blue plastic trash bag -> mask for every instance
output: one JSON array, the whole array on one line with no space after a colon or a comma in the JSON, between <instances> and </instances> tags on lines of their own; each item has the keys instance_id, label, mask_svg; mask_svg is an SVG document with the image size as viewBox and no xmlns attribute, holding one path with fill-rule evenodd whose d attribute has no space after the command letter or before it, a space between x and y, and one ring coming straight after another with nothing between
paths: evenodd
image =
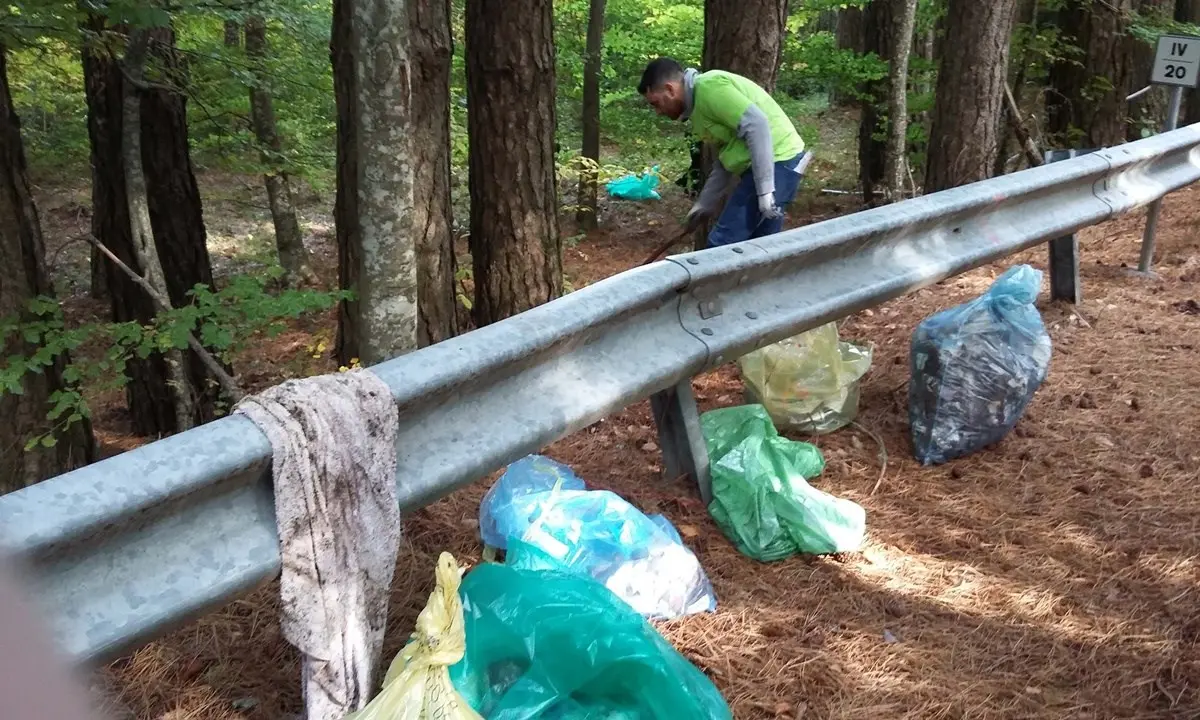
<instances>
[{"instance_id":1,"label":"blue plastic trash bag","mask_svg":"<svg viewBox=\"0 0 1200 720\"><path fill-rule=\"evenodd\" d=\"M514 539L504 565L486 563L467 573L461 587L467 645L463 659L449 670L455 688L477 712L490 720L671 720L724 720L733 718L727 704L709 679L669 644L653 627L605 587L585 576L554 569L555 560Z\"/></svg>"},{"instance_id":2,"label":"blue plastic trash bag","mask_svg":"<svg viewBox=\"0 0 1200 720\"><path fill-rule=\"evenodd\" d=\"M530 496L552 490L557 486L564 490L585 490L585 483L567 466L542 456L530 455L510 465L502 477L485 494L480 506L480 532L484 543L491 547L502 549L507 547L507 538L511 535L520 536L528 525L529 516L536 511L537 501L530 503Z\"/></svg>"},{"instance_id":3,"label":"blue plastic trash bag","mask_svg":"<svg viewBox=\"0 0 1200 720\"><path fill-rule=\"evenodd\" d=\"M1027 265L1017 265L1004 272L981 297L933 315L922 321L913 333L910 358L909 411L910 429L916 458L924 465L939 464L997 443L1013 429L1047 374L1051 355L1051 341L1035 304L1043 273Z\"/></svg>"},{"instance_id":4,"label":"blue plastic trash bag","mask_svg":"<svg viewBox=\"0 0 1200 720\"><path fill-rule=\"evenodd\" d=\"M483 500L480 510L481 534L488 545L506 549L513 540L521 540L554 560L560 568L592 577L610 589L642 615L653 618L673 618L716 609L714 589L695 556L681 541L680 536L664 516L647 516L618 495L608 491L588 491L567 467L536 456L514 463ZM493 533L504 535L497 541ZM579 489L562 489L570 485Z\"/></svg>"},{"instance_id":5,"label":"blue plastic trash bag","mask_svg":"<svg viewBox=\"0 0 1200 720\"><path fill-rule=\"evenodd\" d=\"M606 183L606 189L611 196L622 199L635 200L661 199L660 195L655 188L659 185L659 178L658 173L659 167L657 165L640 175L629 174Z\"/></svg>"}]
</instances>

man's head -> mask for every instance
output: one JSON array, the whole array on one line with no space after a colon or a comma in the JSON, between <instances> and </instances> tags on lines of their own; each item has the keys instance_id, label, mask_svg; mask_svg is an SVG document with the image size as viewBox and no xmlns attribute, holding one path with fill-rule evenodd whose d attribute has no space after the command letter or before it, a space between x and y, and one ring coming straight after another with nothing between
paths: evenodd
<instances>
[{"instance_id":1,"label":"man's head","mask_svg":"<svg viewBox=\"0 0 1200 720\"><path fill-rule=\"evenodd\" d=\"M676 120L684 113L685 105L684 68L672 58L661 57L651 61L645 68L638 90L654 108L657 113Z\"/></svg>"}]
</instances>

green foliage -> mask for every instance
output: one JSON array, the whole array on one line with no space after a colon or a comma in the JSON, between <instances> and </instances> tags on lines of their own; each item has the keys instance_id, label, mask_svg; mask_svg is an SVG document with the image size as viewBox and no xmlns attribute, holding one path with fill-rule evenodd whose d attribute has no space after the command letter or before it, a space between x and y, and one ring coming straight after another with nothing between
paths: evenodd
<instances>
[{"instance_id":1,"label":"green foliage","mask_svg":"<svg viewBox=\"0 0 1200 720\"><path fill-rule=\"evenodd\" d=\"M192 303L160 313L149 323L125 322L91 323L72 327L68 324L58 303L51 297L35 297L28 302L25 318L0 318L0 347L14 347L19 351L0 361L0 394L22 394L24 378L28 373L41 373L57 363L63 363L64 388L52 394L47 418L56 424L52 433L29 440L31 446L65 430L90 414L84 393L121 388L126 381L124 371L128 360L173 350L187 350L189 332L218 357L228 361L233 353L244 349L257 338L276 336L287 327L283 321L326 310L353 295L347 291L329 292L294 289L272 294L267 289L280 273L275 271L259 276L243 275L234 277L220 292L198 284L190 293Z\"/></svg>"}]
</instances>

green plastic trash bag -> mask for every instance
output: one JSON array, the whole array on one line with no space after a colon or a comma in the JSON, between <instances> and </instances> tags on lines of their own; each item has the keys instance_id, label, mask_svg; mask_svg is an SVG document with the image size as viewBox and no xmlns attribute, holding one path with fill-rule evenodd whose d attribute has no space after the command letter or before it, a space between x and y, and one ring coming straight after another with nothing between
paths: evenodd
<instances>
[{"instance_id":1,"label":"green plastic trash bag","mask_svg":"<svg viewBox=\"0 0 1200 720\"><path fill-rule=\"evenodd\" d=\"M554 558L516 539L510 537L506 564L483 564L467 574L461 586L467 644L464 659L450 669L452 683L472 707L489 720L670 720L675 718L732 720L732 714L721 695L707 678L672 647L651 625L608 589L589 577L560 570Z\"/></svg>"},{"instance_id":2,"label":"green plastic trash bag","mask_svg":"<svg viewBox=\"0 0 1200 720\"><path fill-rule=\"evenodd\" d=\"M639 175L629 174L606 183L606 189L612 197L630 200L660 200L661 196L656 189L659 183L658 165Z\"/></svg>"},{"instance_id":3,"label":"green plastic trash bag","mask_svg":"<svg viewBox=\"0 0 1200 720\"><path fill-rule=\"evenodd\" d=\"M860 381L871 366L872 349L839 340L836 322L832 322L751 352L739 359L738 364L744 383L747 403L762 403L778 428L809 434L822 434L834 431L852 422L857 413Z\"/></svg>"},{"instance_id":4,"label":"green plastic trash bag","mask_svg":"<svg viewBox=\"0 0 1200 720\"><path fill-rule=\"evenodd\" d=\"M806 479L816 477L824 468L824 461L818 447L779 436L765 408L756 404L709 411L700 418L709 455L712 489L710 513L724 534L743 554L763 562L779 560L796 553L825 554L856 551L861 547L865 532L865 511L856 503L830 495L809 485Z\"/></svg>"}]
</instances>

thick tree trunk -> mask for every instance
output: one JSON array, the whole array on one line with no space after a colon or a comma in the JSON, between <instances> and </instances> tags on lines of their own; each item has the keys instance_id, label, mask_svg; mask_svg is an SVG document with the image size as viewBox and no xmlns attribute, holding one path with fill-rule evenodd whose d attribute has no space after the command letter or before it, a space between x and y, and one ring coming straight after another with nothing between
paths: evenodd
<instances>
[{"instance_id":1,"label":"thick tree trunk","mask_svg":"<svg viewBox=\"0 0 1200 720\"><path fill-rule=\"evenodd\" d=\"M861 90L867 97L861 103L859 135L859 177L864 203L875 204L881 186L885 185L887 149L884 104L889 93L889 83L886 79L865 83ZM874 52L890 66L895 55L896 23L894 0L871 0L863 12L864 53Z\"/></svg>"},{"instance_id":2,"label":"thick tree trunk","mask_svg":"<svg viewBox=\"0 0 1200 720\"><path fill-rule=\"evenodd\" d=\"M353 290L357 287L360 254L357 187L358 168L356 119L358 115L358 85L352 48L353 0L334 0L330 46L336 109L336 187L334 215L338 255L339 288ZM360 358L362 330L359 325L359 302L357 298L340 302L338 311L337 356L341 364L348 365Z\"/></svg>"},{"instance_id":3,"label":"thick tree trunk","mask_svg":"<svg viewBox=\"0 0 1200 720\"><path fill-rule=\"evenodd\" d=\"M999 127L1008 71L1009 47L1016 0L998 0L982 4L975 0L950 0L946 32L956 39L956 51L944 56L939 74L924 191L934 192L988 178L992 173L999 144Z\"/></svg>"},{"instance_id":4,"label":"thick tree trunk","mask_svg":"<svg viewBox=\"0 0 1200 720\"><path fill-rule=\"evenodd\" d=\"M147 30L133 30L130 35L125 57L121 62L126 78L123 86L121 148L133 247L139 273L158 294L165 297L168 293L163 268L159 258L151 223L146 181L142 164L141 104L139 86L143 81L149 39ZM173 402L175 430L185 430L192 427L194 410L193 391L182 352L173 349L164 355Z\"/></svg>"},{"instance_id":5,"label":"thick tree trunk","mask_svg":"<svg viewBox=\"0 0 1200 720\"><path fill-rule=\"evenodd\" d=\"M1049 131L1057 136L1059 145L1080 148L1108 147L1125 142L1128 130L1127 103L1125 99L1129 85L1131 56L1127 33L1132 0L1068 0L1060 12L1058 25L1066 38L1083 50L1083 56L1056 63L1050 71L1050 88L1046 97Z\"/></svg>"},{"instance_id":6,"label":"thick tree trunk","mask_svg":"<svg viewBox=\"0 0 1200 720\"><path fill-rule=\"evenodd\" d=\"M787 0L705 0L705 25L703 62L705 69L719 69L737 73L755 81L769 92L774 92L786 32Z\"/></svg>"},{"instance_id":7,"label":"thick tree trunk","mask_svg":"<svg viewBox=\"0 0 1200 720\"><path fill-rule=\"evenodd\" d=\"M146 181L150 221L171 302L178 307L188 302L187 292L198 283L213 285L199 194L188 153L185 97L178 93L158 87L140 92L141 159ZM84 51L83 62L92 158L93 234L128 265L136 267L121 147L122 129L122 103L125 81L115 61L105 52ZM128 365L126 391L134 432L150 436L168 434L177 430L166 365L159 354L145 359L132 358ZM106 263L113 318L118 321L148 322L155 316L155 305L146 293L110 263ZM178 72L173 32L165 27L149 31L151 60L166 71L170 83ZM196 423L214 418L215 385L209 382L201 362L189 352L187 362L193 387L200 389ZM92 17L88 27L97 33L104 30L103 21Z\"/></svg>"},{"instance_id":8,"label":"thick tree trunk","mask_svg":"<svg viewBox=\"0 0 1200 720\"><path fill-rule=\"evenodd\" d=\"M264 178L274 229L277 252L288 285L293 286L315 280L296 215L290 182L287 174L281 167L282 144L278 134L271 91L265 65L267 47L265 19L260 16L250 16L244 25L246 54L251 64L254 81L249 90L251 124L259 146L261 160L268 168Z\"/></svg>"},{"instance_id":9,"label":"thick tree trunk","mask_svg":"<svg viewBox=\"0 0 1200 720\"><path fill-rule=\"evenodd\" d=\"M892 200L903 198L907 168L907 140L908 118L907 102L908 84L908 68L918 0L893 0L893 58L890 64L888 110L890 120L888 128L888 145L886 159L886 180L889 194Z\"/></svg>"},{"instance_id":10,"label":"thick tree trunk","mask_svg":"<svg viewBox=\"0 0 1200 720\"><path fill-rule=\"evenodd\" d=\"M50 395L65 388L61 373L66 361L59 361L37 373L25 373L20 381L21 392L16 394L0 389L0 490L2 495L91 462L96 456L90 423L85 417L67 427L68 416L49 421ZM25 317L27 300L39 296L54 296L44 265L44 249L38 216L27 179L19 121L14 109L7 77L6 48L0 43L0 274L0 318ZM19 336L0 337L0 368L11 355L31 356L35 350ZM54 438L52 448L39 444L28 453L23 449L28 441L45 436Z\"/></svg>"},{"instance_id":11,"label":"thick tree trunk","mask_svg":"<svg viewBox=\"0 0 1200 720\"><path fill-rule=\"evenodd\" d=\"M860 7L847 7L838 12L835 34L836 42L839 49L852 51L859 54L864 53L865 41L864 13ZM851 104L855 100L844 92L835 89L830 95L831 103L842 105Z\"/></svg>"},{"instance_id":12,"label":"thick tree trunk","mask_svg":"<svg viewBox=\"0 0 1200 720\"><path fill-rule=\"evenodd\" d=\"M600 148L600 86L601 60L606 0L591 0L588 24L586 54L584 73L582 113L582 157L594 163L581 169L579 189L579 209L576 216L579 224L585 230L595 229L597 222L597 177L596 168L599 162Z\"/></svg>"},{"instance_id":13,"label":"thick tree trunk","mask_svg":"<svg viewBox=\"0 0 1200 720\"><path fill-rule=\"evenodd\" d=\"M449 0L409 0L411 32L410 41L412 89L410 127L413 174L413 228L417 259L418 308L418 343L423 347L457 335L458 327L455 281L456 262L452 224L450 156L450 79L453 54Z\"/></svg>"},{"instance_id":14,"label":"thick tree trunk","mask_svg":"<svg viewBox=\"0 0 1200 720\"><path fill-rule=\"evenodd\" d=\"M476 323L481 326L521 312L560 296L562 288L561 240L558 227L554 148L555 118L555 54L551 0L509 0L503 4L488 0L467 0L466 32L469 150L469 184L471 203L470 244L473 257Z\"/></svg>"},{"instance_id":15,"label":"thick tree trunk","mask_svg":"<svg viewBox=\"0 0 1200 720\"><path fill-rule=\"evenodd\" d=\"M1169 90L1163 86L1154 86L1150 91L1127 104L1132 117L1127 132L1127 140L1141 139L1143 132L1155 133L1161 131L1167 112ZM1135 92L1150 84L1156 45L1129 35L1127 39L1130 44L1131 62L1129 83L1125 94ZM1136 0L1139 13L1153 20L1170 22L1173 18L1177 4L1176 0Z\"/></svg>"}]
</instances>

